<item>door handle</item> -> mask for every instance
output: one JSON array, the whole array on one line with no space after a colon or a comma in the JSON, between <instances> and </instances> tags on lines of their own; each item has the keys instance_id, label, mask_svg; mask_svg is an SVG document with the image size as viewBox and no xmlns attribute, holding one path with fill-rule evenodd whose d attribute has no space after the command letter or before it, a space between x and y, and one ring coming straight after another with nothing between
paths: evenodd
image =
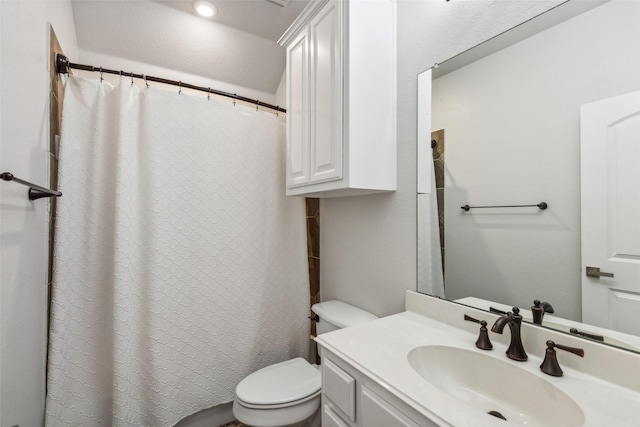
<instances>
[{"instance_id":1,"label":"door handle","mask_svg":"<svg viewBox=\"0 0 640 427\"><path fill-rule=\"evenodd\" d=\"M606 277L613 278L615 274L611 273L602 272L601 273L600 268L587 266L586 269L586 276L589 277L599 278L600 277Z\"/></svg>"}]
</instances>

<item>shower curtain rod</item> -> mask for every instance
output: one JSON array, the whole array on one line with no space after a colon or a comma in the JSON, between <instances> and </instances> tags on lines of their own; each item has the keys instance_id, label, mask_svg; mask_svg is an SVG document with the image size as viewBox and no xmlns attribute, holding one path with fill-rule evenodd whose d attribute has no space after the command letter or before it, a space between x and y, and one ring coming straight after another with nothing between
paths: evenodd
<instances>
[{"instance_id":1,"label":"shower curtain rod","mask_svg":"<svg viewBox=\"0 0 640 427\"><path fill-rule=\"evenodd\" d=\"M142 79L146 82L150 81L165 84L201 91L216 95L222 96L249 103L254 105L272 109L278 112L286 113L286 109L253 99L222 91L206 87L198 86L178 81L140 74L118 70L105 69L105 68L73 63L72 64L66 56L60 54L56 54L56 71L60 74L68 74L70 69L77 69L87 71L96 72L119 75L134 78Z\"/></svg>"}]
</instances>

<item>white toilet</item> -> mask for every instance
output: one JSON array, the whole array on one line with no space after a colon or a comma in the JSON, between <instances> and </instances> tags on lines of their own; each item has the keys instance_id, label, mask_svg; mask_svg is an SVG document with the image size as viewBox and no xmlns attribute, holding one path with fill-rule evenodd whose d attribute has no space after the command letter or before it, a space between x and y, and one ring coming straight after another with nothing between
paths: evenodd
<instances>
[{"instance_id":1,"label":"white toilet","mask_svg":"<svg viewBox=\"0 0 640 427\"><path fill-rule=\"evenodd\" d=\"M236 397L233 404L233 413L238 421L256 427L280 427L296 425L313 425L313 419L319 425L318 409L320 405L321 383L321 374L318 366L310 364L304 358L295 358L263 368L249 375L236 386ZM320 334L377 319L375 315L340 301L333 300L312 305L312 309L319 317L317 324L317 333Z\"/></svg>"}]
</instances>

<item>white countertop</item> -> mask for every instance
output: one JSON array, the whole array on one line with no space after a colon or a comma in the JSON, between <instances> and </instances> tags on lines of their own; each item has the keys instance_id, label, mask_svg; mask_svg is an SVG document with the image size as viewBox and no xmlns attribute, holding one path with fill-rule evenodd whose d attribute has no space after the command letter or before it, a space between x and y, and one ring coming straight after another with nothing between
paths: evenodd
<instances>
[{"instance_id":1,"label":"white countertop","mask_svg":"<svg viewBox=\"0 0 640 427\"><path fill-rule=\"evenodd\" d=\"M506 345L495 340L496 334L490 333L494 347L493 351L483 351L476 348L474 344L477 338L477 328L473 333L415 312L406 311L402 313L367 323L318 336L316 340L320 345L340 357L427 417L442 425L462 426L504 426L516 424L489 416L443 392L417 374L408 362L407 355L413 348L429 345L443 345L463 348L508 361L551 383L571 397L583 411L585 418L584 426L638 426L640 422L640 393L636 390L624 387L569 367L562 361L574 355L558 357L564 372L563 377L552 377L541 372L539 366L543 360L527 348L529 360L525 362L516 362L505 358ZM520 390L526 390L527 384L510 384L508 392L516 393ZM617 369L615 359L611 359L611 369ZM589 349L586 349L585 359L589 358ZM629 375L640 375L637 371ZM558 339L552 336L546 339ZM504 332L508 339L509 332ZM464 307L460 310L471 310ZM603 358L595 357L596 361Z\"/></svg>"}]
</instances>

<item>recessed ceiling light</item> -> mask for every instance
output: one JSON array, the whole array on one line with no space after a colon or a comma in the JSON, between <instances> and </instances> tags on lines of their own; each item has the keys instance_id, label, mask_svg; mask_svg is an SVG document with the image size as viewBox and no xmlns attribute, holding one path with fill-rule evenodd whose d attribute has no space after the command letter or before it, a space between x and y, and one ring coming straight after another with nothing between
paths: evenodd
<instances>
[{"instance_id":1,"label":"recessed ceiling light","mask_svg":"<svg viewBox=\"0 0 640 427\"><path fill-rule=\"evenodd\" d=\"M198 14L204 17L208 18L214 16L217 12L217 8L211 3L203 0L199 0L194 3L194 8Z\"/></svg>"}]
</instances>

